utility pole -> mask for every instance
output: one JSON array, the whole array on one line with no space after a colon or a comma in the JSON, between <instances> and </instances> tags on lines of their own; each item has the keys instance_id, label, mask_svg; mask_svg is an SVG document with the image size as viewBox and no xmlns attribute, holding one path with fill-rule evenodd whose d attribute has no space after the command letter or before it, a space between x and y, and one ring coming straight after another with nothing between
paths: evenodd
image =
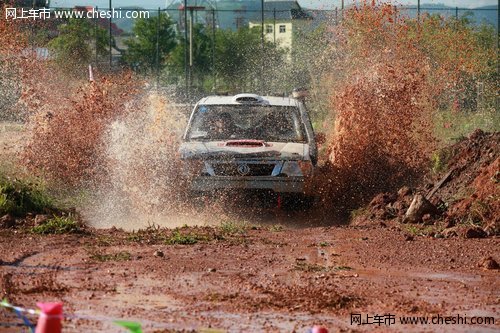
<instances>
[{"instance_id":1,"label":"utility pole","mask_svg":"<svg viewBox=\"0 0 500 333\"><path fill-rule=\"evenodd\" d=\"M215 26L216 22L215 17L215 8L212 8L212 72L214 83L214 90L216 90L216 85L217 87L216 80L217 80L215 66L215 41L216 37L215 32Z\"/></svg>"},{"instance_id":2,"label":"utility pole","mask_svg":"<svg viewBox=\"0 0 500 333\"><path fill-rule=\"evenodd\" d=\"M274 43L276 46L276 9L274 6L273 11L273 37Z\"/></svg>"},{"instance_id":3,"label":"utility pole","mask_svg":"<svg viewBox=\"0 0 500 333\"><path fill-rule=\"evenodd\" d=\"M200 10L205 10L205 7L199 6L189 6L185 9L189 9L190 13L189 34L189 78L188 76L189 83L189 88L191 88L192 83L193 61L193 28L194 12Z\"/></svg>"},{"instance_id":4,"label":"utility pole","mask_svg":"<svg viewBox=\"0 0 500 333\"><path fill-rule=\"evenodd\" d=\"M261 73L260 77L261 85L261 93L264 94L264 0L261 0Z\"/></svg>"},{"instance_id":5,"label":"utility pole","mask_svg":"<svg viewBox=\"0 0 500 333\"><path fill-rule=\"evenodd\" d=\"M98 57L98 36L97 32L98 30L97 19L97 15L94 15L94 32L95 46L95 66L97 69ZM98 12L98 8L97 5L95 8L95 12Z\"/></svg>"},{"instance_id":6,"label":"utility pole","mask_svg":"<svg viewBox=\"0 0 500 333\"><path fill-rule=\"evenodd\" d=\"M156 66L156 86L157 90L159 89L160 73L159 54L159 46L160 32L161 14L161 10L159 6L158 8L158 17L156 33L156 60L155 58Z\"/></svg>"},{"instance_id":7,"label":"utility pole","mask_svg":"<svg viewBox=\"0 0 500 333\"><path fill-rule=\"evenodd\" d=\"M191 69L193 65L193 11L194 13L193 8L190 8L190 14L189 33L189 59L190 73L190 77L191 75Z\"/></svg>"},{"instance_id":8,"label":"utility pole","mask_svg":"<svg viewBox=\"0 0 500 333\"><path fill-rule=\"evenodd\" d=\"M185 70L185 79L186 91L186 95L189 99L189 84L188 79L189 81L188 72L188 50L187 45L188 41L187 20L187 0L184 0L184 50L185 60L184 58Z\"/></svg>"},{"instance_id":9,"label":"utility pole","mask_svg":"<svg viewBox=\"0 0 500 333\"><path fill-rule=\"evenodd\" d=\"M109 60L110 70L112 67L112 0L109 0L109 9L111 16L110 14L109 25Z\"/></svg>"},{"instance_id":10,"label":"utility pole","mask_svg":"<svg viewBox=\"0 0 500 333\"><path fill-rule=\"evenodd\" d=\"M264 43L264 0L261 0L261 45L263 49Z\"/></svg>"},{"instance_id":11,"label":"utility pole","mask_svg":"<svg viewBox=\"0 0 500 333\"><path fill-rule=\"evenodd\" d=\"M417 3L417 22L420 22L420 0L418 0Z\"/></svg>"}]
</instances>

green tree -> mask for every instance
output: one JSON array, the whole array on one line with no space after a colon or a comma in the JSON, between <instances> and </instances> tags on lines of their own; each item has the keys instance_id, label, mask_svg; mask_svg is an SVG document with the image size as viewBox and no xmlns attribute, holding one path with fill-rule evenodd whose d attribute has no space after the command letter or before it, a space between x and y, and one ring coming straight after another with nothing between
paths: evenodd
<instances>
[{"instance_id":1,"label":"green tree","mask_svg":"<svg viewBox=\"0 0 500 333\"><path fill-rule=\"evenodd\" d=\"M138 19L135 24L133 30L135 37L124 41L128 48L124 55L123 60L132 67L144 71L156 68L157 50L157 41L158 43L158 62L162 67L167 57L176 46L176 35L173 22L166 13L162 13L158 16Z\"/></svg>"},{"instance_id":2,"label":"green tree","mask_svg":"<svg viewBox=\"0 0 500 333\"><path fill-rule=\"evenodd\" d=\"M262 50L260 30L258 29L241 28L236 31L228 30L218 30L216 34L216 56L215 69L218 83L220 88L233 92L252 91L264 93L262 89L267 92L275 90L274 87L279 79L276 75L276 71L285 65L285 51L280 49L276 44L266 41Z\"/></svg>"},{"instance_id":3,"label":"green tree","mask_svg":"<svg viewBox=\"0 0 500 333\"><path fill-rule=\"evenodd\" d=\"M313 30L306 26L301 29L294 29L292 56L292 60L289 66L287 82L291 83L292 89L298 87L304 87L309 89L310 95L308 99L308 104L309 112L315 120L322 119L327 115L330 109L330 86L325 84L322 73L327 72L333 62L335 64L335 54L331 54L325 51L334 43L328 43L327 41L331 40L328 33L328 23L322 23Z\"/></svg>"},{"instance_id":4,"label":"green tree","mask_svg":"<svg viewBox=\"0 0 500 333\"><path fill-rule=\"evenodd\" d=\"M193 56L192 79L194 85L203 86L209 78L212 68L212 39L208 34L205 27L200 24L193 25ZM169 71L169 74L173 74L175 78L184 78L185 72L185 43L184 36L181 36L176 47L172 52L167 62Z\"/></svg>"},{"instance_id":5,"label":"green tree","mask_svg":"<svg viewBox=\"0 0 500 333\"><path fill-rule=\"evenodd\" d=\"M48 45L54 52L56 62L63 67L72 70L76 67L83 67L88 65L96 51L100 55L105 55L107 51L108 41L107 32L101 28L96 29L88 20L82 19L70 18L67 22L58 26L59 36L50 41Z\"/></svg>"}]
</instances>

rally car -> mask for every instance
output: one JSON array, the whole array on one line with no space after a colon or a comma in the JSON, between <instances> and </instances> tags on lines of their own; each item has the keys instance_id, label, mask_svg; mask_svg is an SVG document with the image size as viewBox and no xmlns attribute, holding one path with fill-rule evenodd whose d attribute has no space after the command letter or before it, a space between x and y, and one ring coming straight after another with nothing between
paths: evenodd
<instances>
[{"instance_id":1,"label":"rally car","mask_svg":"<svg viewBox=\"0 0 500 333\"><path fill-rule=\"evenodd\" d=\"M296 98L269 96L261 96L253 94L239 94L234 96L211 96L201 99L195 106L186 129L180 149L180 155L183 162L182 174L190 179L191 190L204 192L222 189L249 189L271 190L277 193L303 193L305 183L313 174L317 159L317 149L312 125L303 103Z\"/></svg>"}]
</instances>

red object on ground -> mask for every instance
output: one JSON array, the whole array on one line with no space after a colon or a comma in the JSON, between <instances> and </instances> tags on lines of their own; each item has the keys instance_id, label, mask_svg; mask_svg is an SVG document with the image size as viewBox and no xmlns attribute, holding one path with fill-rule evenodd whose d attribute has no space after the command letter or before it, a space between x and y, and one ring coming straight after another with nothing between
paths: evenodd
<instances>
[{"instance_id":1,"label":"red object on ground","mask_svg":"<svg viewBox=\"0 0 500 333\"><path fill-rule=\"evenodd\" d=\"M312 330L311 328L311 333L328 333L328 331L325 327L319 326L313 326Z\"/></svg>"},{"instance_id":2,"label":"red object on ground","mask_svg":"<svg viewBox=\"0 0 500 333\"><path fill-rule=\"evenodd\" d=\"M36 303L42 312L39 317L36 328L35 333L61 333L62 327L61 323L63 316L63 303L59 302L54 303Z\"/></svg>"}]
</instances>

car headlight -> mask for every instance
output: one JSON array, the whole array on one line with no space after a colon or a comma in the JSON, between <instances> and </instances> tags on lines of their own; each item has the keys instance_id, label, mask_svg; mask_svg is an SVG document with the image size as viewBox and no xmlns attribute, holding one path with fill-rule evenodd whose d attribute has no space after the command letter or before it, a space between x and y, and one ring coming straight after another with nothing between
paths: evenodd
<instances>
[{"instance_id":1,"label":"car headlight","mask_svg":"<svg viewBox=\"0 0 500 333\"><path fill-rule=\"evenodd\" d=\"M300 160L302 161L298 161L299 166L302 172L303 176L308 177L312 176L313 172L313 166L312 161L304 161Z\"/></svg>"},{"instance_id":2,"label":"car headlight","mask_svg":"<svg viewBox=\"0 0 500 333\"><path fill-rule=\"evenodd\" d=\"M282 174L289 176L301 176L308 177L312 175L313 169L312 162L310 161L286 161L283 166L281 171L281 175Z\"/></svg>"},{"instance_id":3,"label":"car headlight","mask_svg":"<svg viewBox=\"0 0 500 333\"><path fill-rule=\"evenodd\" d=\"M182 174L187 177L199 176L204 174L208 174L205 162L203 160L195 159L186 159L182 161Z\"/></svg>"}]
</instances>

